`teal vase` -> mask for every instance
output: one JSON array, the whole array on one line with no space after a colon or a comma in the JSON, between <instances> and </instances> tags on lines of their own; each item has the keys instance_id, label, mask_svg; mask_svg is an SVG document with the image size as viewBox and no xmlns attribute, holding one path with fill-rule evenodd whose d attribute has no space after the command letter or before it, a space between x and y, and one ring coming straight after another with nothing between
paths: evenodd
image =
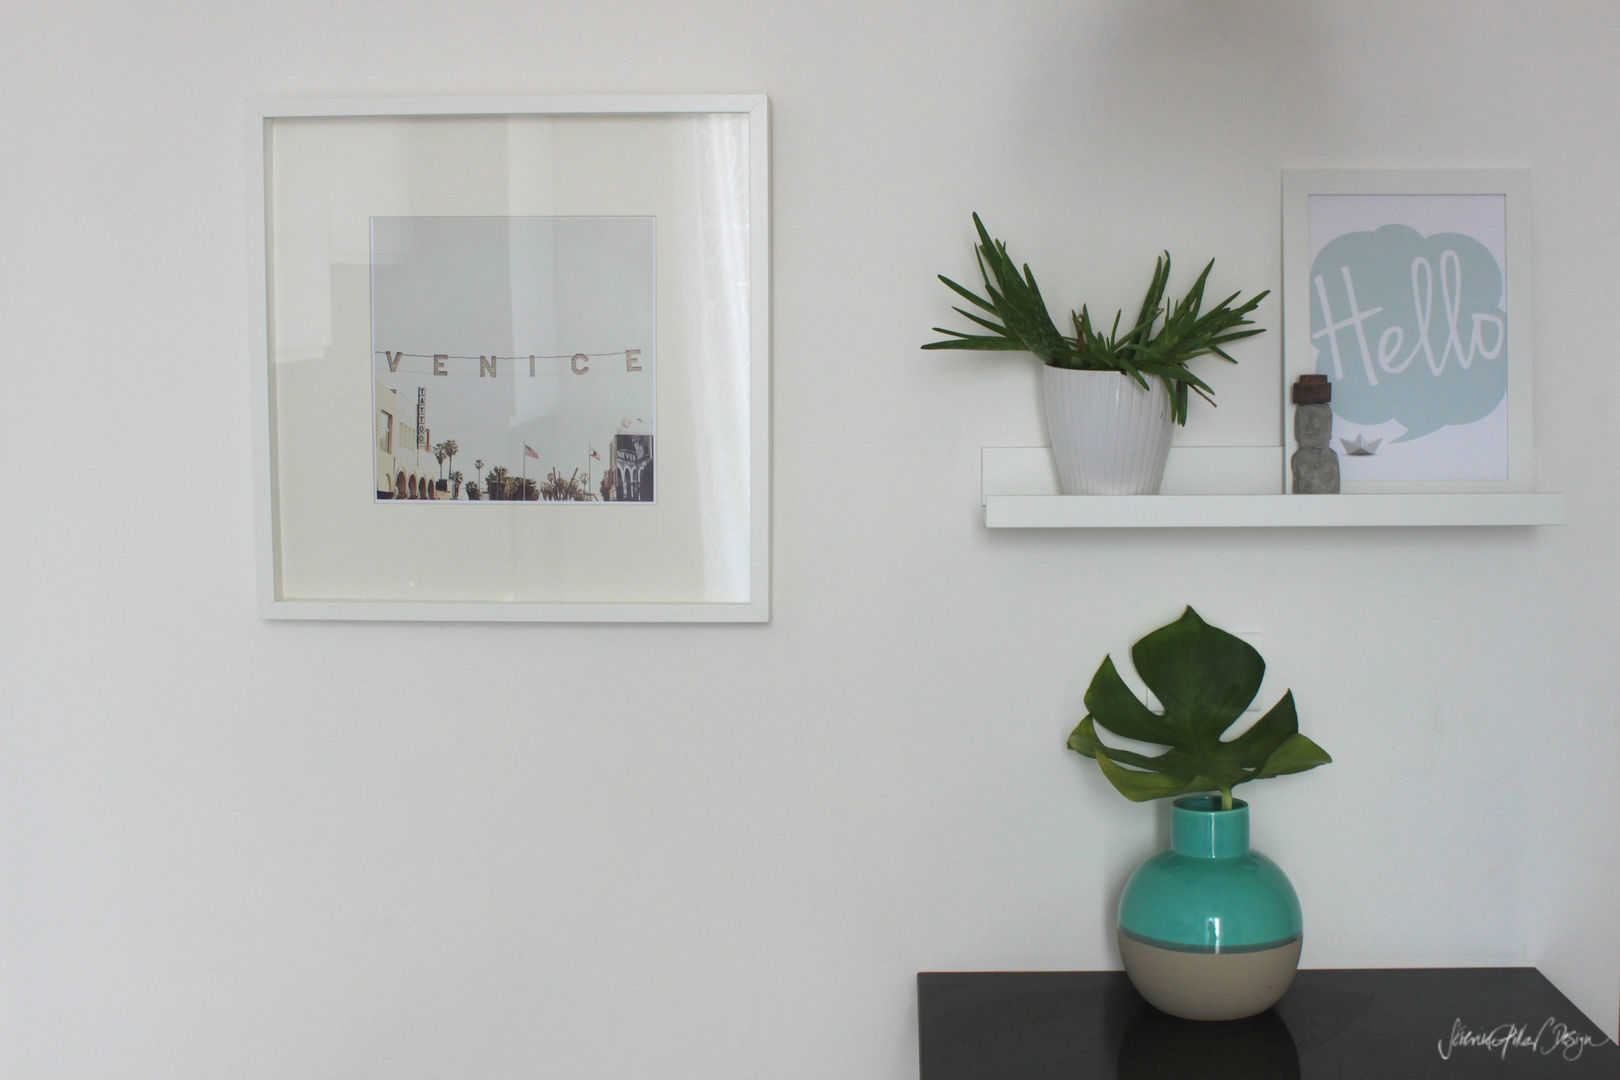
<instances>
[{"instance_id":1,"label":"teal vase","mask_svg":"<svg viewBox=\"0 0 1620 1080\"><path fill-rule=\"evenodd\" d=\"M1219 796L1181 797L1172 806L1172 846L1147 860L1130 877L1120 902L1118 940L1126 973L1143 997L1166 1013L1194 1020L1235 1020L1262 1012L1283 997L1297 970L1302 940L1302 916L1297 896L1287 877L1274 862L1249 848L1248 804L1235 798L1230 810L1221 810Z\"/></svg>"}]
</instances>

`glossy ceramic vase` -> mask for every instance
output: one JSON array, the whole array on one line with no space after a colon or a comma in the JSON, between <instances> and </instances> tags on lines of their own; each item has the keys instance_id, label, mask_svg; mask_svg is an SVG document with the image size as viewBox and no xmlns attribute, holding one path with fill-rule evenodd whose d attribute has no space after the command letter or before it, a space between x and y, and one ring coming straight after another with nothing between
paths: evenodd
<instances>
[{"instance_id":1,"label":"glossy ceramic vase","mask_svg":"<svg viewBox=\"0 0 1620 1080\"><path fill-rule=\"evenodd\" d=\"M1259 1014L1280 999L1291 984L1298 966L1302 939L1301 909L1293 887L1277 864L1249 848L1248 805L1234 798L1231 810L1220 810L1220 797L1203 795L1178 798L1172 807L1172 847L1150 858L1129 878L1119 908L1118 941L1126 973L1143 998L1166 1013L1193 1020L1232 1020Z\"/></svg>"},{"instance_id":2,"label":"glossy ceramic vase","mask_svg":"<svg viewBox=\"0 0 1620 1080\"><path fill-rule=\"evenodd\" d=\"M1173 431L1171 399L1162 379L1149 378L1147 389L1119 372L1075 370L1043 366L1043 403L1063 494L1138 495L1159 493Z\"/></svg>"}]
</instances>

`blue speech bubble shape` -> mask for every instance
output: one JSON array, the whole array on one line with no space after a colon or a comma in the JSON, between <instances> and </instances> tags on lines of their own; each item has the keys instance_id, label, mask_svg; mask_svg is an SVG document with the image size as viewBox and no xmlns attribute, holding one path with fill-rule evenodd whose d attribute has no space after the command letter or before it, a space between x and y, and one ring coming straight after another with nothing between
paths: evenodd
<instances>
[{"instance_id":1,"label":"blue speech bubble shape","mask_svg":"<svg viewBox=\"0 0 1620 1080\"><path fill-rule=\"evenodd\" d=\"M1333 413L1358 424L1375 425L1394 419L1406 429L1394 442L1415 439L1449 425L1469 424L1490 414L1506 398L1509 356L1502 268L1486 246L1472 236L1447 232L1425 237L1406 225L1386 225L1375 230L1343 234L1326 244L1313 262L1310 278L1312 347L1316 350L1316 372L1333 380Z\"/></svg>"}]
</instances>

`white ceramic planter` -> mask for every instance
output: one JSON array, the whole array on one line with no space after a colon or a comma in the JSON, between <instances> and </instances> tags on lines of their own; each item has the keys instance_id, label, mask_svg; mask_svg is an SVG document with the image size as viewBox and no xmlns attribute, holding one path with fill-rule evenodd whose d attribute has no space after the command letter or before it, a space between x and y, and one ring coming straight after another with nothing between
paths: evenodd
<instances>
[{"instance_id":1,"label":"white ceramic planter","mask_svg":"<svg viewBox=\"0 0 1620 1080\"><path fill-rule=\"evenodd\" d=\"M1162 379L1150 378L1146 390L1128 376L1117 372L1074 370L1043 366L1043 396L1048 427L1062 489L1065 494L1136 495L1159 493L1173 430L1171 399Z\"/></svg>"}]
</instances>

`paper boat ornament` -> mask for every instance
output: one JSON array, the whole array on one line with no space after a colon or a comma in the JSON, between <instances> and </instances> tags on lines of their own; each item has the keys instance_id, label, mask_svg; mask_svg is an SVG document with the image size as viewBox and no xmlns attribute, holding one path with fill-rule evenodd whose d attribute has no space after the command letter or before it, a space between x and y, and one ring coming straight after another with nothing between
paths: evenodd
<instances>
[{"instance_id":1,"label":"paper boat ornament","mask_svg":"<svg viewBox=\"0 0 1620 1080\"><path fill-rule=\"evenodd\" d=\"M1381 439L1364 440L1359 433L1353 440L1340 438L1340 442L1348 456L1371 456L1375 454L1381 443Z\"/></svg>"}]
</instances>

